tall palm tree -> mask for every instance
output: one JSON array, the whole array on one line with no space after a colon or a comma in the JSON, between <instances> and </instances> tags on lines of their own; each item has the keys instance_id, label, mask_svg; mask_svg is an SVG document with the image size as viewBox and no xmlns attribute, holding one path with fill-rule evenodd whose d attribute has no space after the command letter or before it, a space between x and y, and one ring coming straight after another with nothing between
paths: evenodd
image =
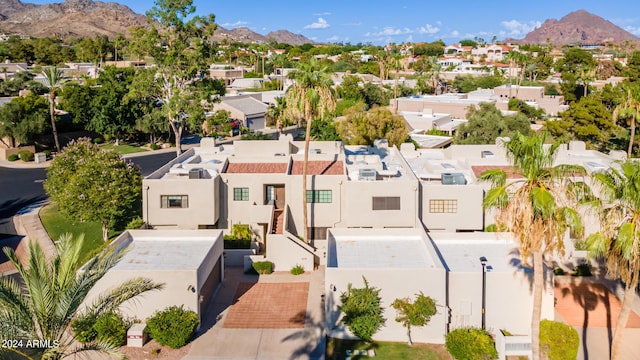
<instances>
[{"instance_id":1,"label":"tall palm tree","mask_svg":"<svg viewBox=\"0 0 640 360\"><path fill-rule=\"evenodd\" d=\"M484 208L496 208L496 224L498 228L508 229L519 242L520 255L523 263L528 264L532 255L534 273L533 290L532 331L531 329L533 359L540 360L540 325L543 288L543 268L544 254L555 252L563 253L564 247L563 238L568 228L578 233L582 233L582 224L578 212L569 206L573 193L567 180L569 174L584 173L584 169L573 166L553 166L555 154L561 144L557 143L545 147L546 134L528 137L518 133L515 137L505 143L508 158L513 162L514 171L523 177L507 180L507 173L503 170L488 170L481 175L481 180L489 181L493 184L483 201Z\"/></svg>"},{"instance_id":2,"label":"tall palm tree","mask_svg":"<svg viewBox=\"0 0 640 360\"><path fill-rule=\"evenodd\" d=\"M45 67L43 71L43 75L45 78L45 86L49 87L49 92L50 114L53 133L56 148L57 152L61 151L57 130L55 122L55 108L56 90L61 87L65 80L64 74L61 69L54 66L52 67Z\"/></svg>"},{"instance_id":3,"label":"tall palm tree","mask_svg":"<svg viewBox=\"0 0 640 360\"><path fill-rule=\"evenodd\" d=\"M321 119L327 114L335 110L336 103L332 88L333 83L328 74L326 67L320 68L313 57L308 63L303 63L297 70L290 74L295 83L288 88L285 95L286 105L285 111L290 119L302 119L306 122L305 145L303 172L303 191L302 196L303 202L304 240L308 243L308 219L307 198L306 194L307 186L308 157L311 134L311 127L313 120L317 118Z\"/></svg>"},{"instance_id":4,"label":"tall palm tree","mask_svg":"<svg viewBox=\"0 0 640 360\"><path fill-rule=\"evenodd\" d=\"M13 249L4 247L4 252L23 279L22 285L10 277L6 276L0 279L0 338L5 339L46 339L53 343L52 347L34 350L38 354L29 354L40 356L44 359L61 359L71 354L87 351L96 351L123 358L117 347L109 343L97 342L81 345L76 344L70 325L78 315L97 316L116 310L122 303L147 291L161 289L163 285L153 283L149 280L140 278L127 281L99 297L90 305L81 306L93 286L120 260L124 253L111 245L88 262L81 272L81 249L84 242L83 235L75 240L67 233L56 242L56 254L49 260L38 242L30 241L28 245L28 256L23 264Z\"/></svg>"},{"instance_id":5,"label":"tall palm tree","mask_svg":"<svg viewBox=\"0 0 640 360\"><path fill-rule=\"evenodd\" d=\"M611 358L616 359L621 358L620 349L620 342L629 317L631 308L639 282L640 272L640 163L628 160L620 164L620 169L611 167L608 171L594 174L594 178L597 184L601 185L602 197L604 205L601 209L601 225L600 232L591 235L586 239L587 248L593 256L604 257L609 276L620 279L625 284L624 298L612 339Z\"/></svg>"},{"instance_id":6,"label":"tall palm tree","mask_svg":"<svg viewBox=\"0 0 640 360\"><path fill-rule=\"evenodd\" d=\"M640 86L634 84L625 86L625 93L621 103L614 109L613 116L613 121L616 122L620 119L625 119L630 128L630 137L627 154L629 158L631 157L636 128L636 121L640 115Z\"/></svg>"}]
</instances>

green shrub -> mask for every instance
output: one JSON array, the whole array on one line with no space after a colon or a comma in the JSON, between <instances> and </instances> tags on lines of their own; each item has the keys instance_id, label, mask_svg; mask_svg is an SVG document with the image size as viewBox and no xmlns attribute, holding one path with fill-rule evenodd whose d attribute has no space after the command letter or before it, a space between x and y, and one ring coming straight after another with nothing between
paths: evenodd
<instances>
[{"instance_id":1,"label":"green shrub","mask_svg":"<svg viewBox=\"0 0 640 360\"><path fill-rule=\"evenodd\" d=\"M140 217L138 216L134 218L127 224L126 229L140 229L145 223L143 219Z\"/></svg>"},{"instance_id":2,"label":"green shrub","mask_svg":"<svg viewBox=\"0 0 640 360\"><path fill-rule=\"evenodd\" d=\"M250 249L250 247L252 240L250 239L238 239L230 235L226 235L223 237L224 241L224 249Z\"/></svg>"},{"instance_id":3,"label":"green shrub","mask_svg":"<svg viewBox=\"0 0 640 360\"><path fill-rule=\"evenodd\" d=\"M147 320L147 326L150 336L162 345L168 346L175 349L182 347L189 341L194 334L198 325L199 321L198 315L192 311L183 309L183 307L171 306L160 312L156 312L152 317Z\"/></svg>"},{"instance_id":4,"label":"green shrub","mask_svg":"<svg viewBox=\"0 0 640 360\"><path fill-rule=\"evenodd\" d=\"M466 360L497 359L498 355L491 336L487 331L476 328L461 328L451 331L446 335L445 344L446 348L453 357L457 360Z\"/></svg>"},{"instance_id":5,"label":"green shrub","mask_svg":"<svg viewBox=\"0 0 640 360\"><path fill-rule=\"evenodd\" d=\"M581 264L577 266L576 266L574 270L574 275L577 276L592 276L592 274L590 270L590 265L588 264Z\"/></svg>"},{"instance_id":6,"label":"green shrub","mask_svg":"<svg viewBox=\"0 0 640 360\"><path fill-rule=\"evenodd\" d=\"M299 275L304 273L305 271L303 266L298 264L295 266L290 270L291 274L295 275Z\"/></svg>"},{"instance_id":7,"label":"green shrub","mask_svg":"<svg viewBox=\"0 0 640 360\"><path fill-rule=\"evenodd\" d=\"M540 342L541 352L546 353L548 360L561 360L576 359L577 357L579 346L579 333L572 327L563 323L549 320L542 320L540 324Z\"/></svg>"},{"instance_id":8,"label":"green shrub","mask_svg":"<svg viewBox=\"0 0 640 360\"><path fill-rule=\"evenodd\" d=\"M98 317L93 327L97 334L97 339L101 341L105 341L117 346L123 346L126 342L126 334L130 324L124 321L120 315L116 313L108 313Z\"/></svg>"},{"instance_id":9,"label":"green shrub","mask_svg":"<svg viewBox=\"0 0 640 360\"><path fill-rule=\"evenodd\" d=\"M99 137L95 138L94 137L93 142L96 144L100 144L104 142L104 139L103 139Z\"/></svg>"},{"instance_id":10,"label":"green shrub","mask_svg":"<svg viewBox=\"0 0 640 360\"><path fill-rule=\"evenodd\" d=\"M15 154L12 154L7 157L8 162L9 161L15 161L19 159L19 155Z\"/></svg>"},{"instance_id":11,"label":"green shrub","mask_svg":"<svg viewBox=\"0 0 640 360\"><path fill-rule=\"evenodd\" d=\"M104 134L103 139L104 137L104 140L108 142L112 140L113 136L109 134Z\"/></svg>"},{"instance_id":12,"label":"green shrub","mask_svg":"<svg viewBox=\"0 0 640 360\"><path fill-rule=\"evenodd\" d=\"M97 335L97 331L93 327L96 321L95 317L81 316L73 321L71 325L75 335L76 340L84 344L88 343L96 339Z\"/></svg>"},{"instance_id":13,"label":"green shrub","mask_svg":"<svg viewBox=\"0 0 640 360\"><path fill-rule=\"evenodd\" d=\"M150 146L151 149L153 150L157 150L161 149L161 146L155 143L151 143Z\"/></svg>"},{"instance_id":14,"label":"green shrub","mask_svg":"<svg viewBox=\"0 0 640 360\"><path fill-rule=\"evenodd\" d=\"M365 341L370 342L374 334L385 324L386 320L382 315L383 311L381 304L380 289L374 287L370 287L363 275L364 288L353 288L349 282L346 292L341 293L340 298L342 304L337 308L344 314L342 321L347 327L351 333Z\"/></svg>"},{"instance_id":15,"label":"green shrub","mask_svg":"<svg viewBox=\"0 0 640 360\"><path fill-rule=\"evenodd\" d=\"M553 271L554 275L558 276L563 275L565 275L565 273L563 269L561 268L555 268Z\"/></svg>"},{"instance_id":16,"label":"green shrub","mask_svg":"<svg viewBox=\"0 0 640 360\"><path fill-rule=\"evenodd\" d=\"M255 271L259 274L263 275L267 274L271 274L273 270L273 263L269 261L260 261L258 262L253 262L252 266Z\"/></svg>"},{"instance_id":17,"label":"green shrub","mask_svg":"<svg viewBox=\"0 0 640 360\"><path fill-rule=\"evenodd\" d=\"M50 159L51 157L51 151L49 150L45 150L44 153L47 159Z\"/></svg>"},{"instance_id":18,"label":"green shrub","mask_svg":"<svg viewBox=\"0 0 640 360\"><path fill-rule=\"evenodd\" d=\"M20 151L19 152L19 156L22 161L26 162L30 162L34 160L34 153L28 150L22 150Z\"/></svg>"},{"instance_id":19,"label":"green shrub","mask_svg":"<svg viewBox=\"0 0 640 360\"><path fill-rule=\"evenodd\" d=\"M236 239L251 239L253 235L251 228L248 224L234 224L232 227L231 232L231 236L235 238Z\"/></svg>"}]
</instances>

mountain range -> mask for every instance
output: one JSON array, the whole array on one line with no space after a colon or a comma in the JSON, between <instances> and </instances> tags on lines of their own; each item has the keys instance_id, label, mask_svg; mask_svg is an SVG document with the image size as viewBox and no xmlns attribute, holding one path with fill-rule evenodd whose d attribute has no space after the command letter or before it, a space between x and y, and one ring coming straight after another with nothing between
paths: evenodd
<instances>
[{"instance_id":1,"label":"mountain range","mask_svg":"<svg viewBox=\"0 0 640 360\"><path fill-rule=\"evenodd\" d=\"M39 5L23 3L19 0L0 0L0 31L38 37L56 36L61 38L90 37L105 35L112 39L118 34L128 35L128 28L132 26L147 26L147 18L143 15L137 14L126 6L117 3L88 0L65 0L61 3ZM567 15L559 20L549 18L539 27L530 32L522 39L505 39L505 42L528 44L542 44L549 42L558 45L581 43L603 43L610 42L639 41L640 39L609 21L583 10L578 10ZM219 26L214 35L214 40L221 41L228 38L230 41L267 43L271 41L296 45L314 42L304 36L284 30L273 31L265 35L257 33L246 27L240 27L229 30Z\"/></svg>"},{"instance_id":2,"label":"mountain range","mask_svg":"<svg viewBox=\"0 0 640 360\"><path fill-rule=\"evenodd\" d=\"M563 45L579 43L602 43L613 42L636 41L640 40L639 38L619 27L607 20L583 10L579 10L570 13L558 20L554 19L548 19L539 27L528 33L523 39L513 41L524 44L543 44L547 42L558 45Z\"/></svg>"},{"instance_id":3,"label":"mountain range","mask_svg":"<svg viewBox=\"0 0 640 360\"><path fill-rule=\"evenodd\" d=\"M66 0L61 3L39 5L24 3L19 0L0 0L0 29L5 32L14 33L36 37L45 37L54 36L63 38L86 37L93 37L97 35L105 35L112 39L118 34L128 35L128 28L132 26L147 26L147 18L143 15L137 14L126 6L112 2L104 2L88 0ZM236 28L231 31L219 26L213 38L220 41L225 38L235 41L252 42L267 42L271 39L279 43L287 43L293 45L300 45L306 43L313 43L313 41L301 35L292 33L286 30L279 30L263 35L254 32L247 28Z\"/></svg>"}]
</instances>

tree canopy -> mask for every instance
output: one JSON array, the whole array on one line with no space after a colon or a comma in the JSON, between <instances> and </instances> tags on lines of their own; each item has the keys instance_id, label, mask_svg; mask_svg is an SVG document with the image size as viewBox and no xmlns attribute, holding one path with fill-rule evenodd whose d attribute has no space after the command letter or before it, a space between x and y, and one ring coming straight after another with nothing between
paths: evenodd
<instances>
[{"instance_id":1,"label":"tree canopy","mask_svg":"<svg viewBox=\"0 0 640 360\"><path fill-rule=\"evenodd\" d=\"M394 115L388 108L375 107L367 111L363 109L352 108L351 112L347 111L347 115L345 119L337 123L337 129L338 133L345 143L351 145L372 145L376 139L387 139L389 144L399 146L407 139L408 133L404 118L400 115Z\"/></svg>"},{"instance_id":2,"label":"tree canopy","mask_svg":"<svg viewBox=\"0 0 640 360\"><path fill-rule=\"evenodd\" d=\"M472 107L467 114L467 123L463 124L457 129L454 141L458 144L493 144L498 137L512 137L519 133L526 135L531 134L530 122L528 118L522 114L504 116L493 104L487 103L481 103L479 108Z\"/></svg>"},{"instance_id":3,"label":"tree canopy","mask_svg":"<svg viewBox=\"0 0 640 360\"><path fill-rule=\"evenodd\" d=\"M52 162L47 171L47 179L44 183L45 190L52 200L56 202L63 213L77 221L98 221L102 226L104 241L108 240L109 229L119 223L125 223L132 218L136 206L140 200L142 179L138 168L123 160L116 152L102 150L87 138L83 138L69 144Z\"/></svg>"},{"instance_id":4,"label":"tree canopy","mask_svg":"<svg viewBox=\"0 0 640 360\"><path fill-rule=\"evenodd\" d=\"M48 121L49 107L47 101L40 96L31 93L25 96L15 98L0 108L0 141L8 147L16 147L22 144L28 144L32 142L36 136L44 133L48 128ZM8 143L3 140L6 136Z\"/></svg>"}]
</instances>

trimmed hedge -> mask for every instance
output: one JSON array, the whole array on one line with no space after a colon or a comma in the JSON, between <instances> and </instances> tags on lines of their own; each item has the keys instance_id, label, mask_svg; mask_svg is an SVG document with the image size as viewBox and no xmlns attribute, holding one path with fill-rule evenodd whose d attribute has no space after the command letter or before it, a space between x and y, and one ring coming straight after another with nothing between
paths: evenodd
<instances>
[{"instance_id":1,"label":"trimmed hedge","mask_svg":"<svg viewBox=\"0 0 640 360\"><path fill-rule=\"evenodd\" d=\"M28 150L22 150L20 151L19 152L19 156L21 160L25 162L29 162L34 161L34 153Z\"/></svg>"},{"instance_id":2,"label":"trimmed hedge","mask_svg":"<svg viewBox=\"0 0 640 360\"><path fill-rule=\"evenodd\" d=\"M498 355L491 336L487 331L481 329L468 327L456 329L450 332L446 335L445 344L446 348L453 357L457 360L474 360L497 359Z\"/></svg>"},{"instance_id":3,"label":"trimmed hedge","mask_svg":"<svg viewBox=\"0 0 640 360\"><path fill-rule=\"evenodd\" d=\"M7 157L7 160L11 162L16 161L19 159L19 155L16 154L12 154Z\"/></svg>"},{"instance_id":4,"label":"trimmed hedge","mask_svg":"<svg viewBox=\"0 0 640 360\"><path fill-rule=\"evenodd\" d=\"M540 324L540 342L541 352L546 353L548 360L561 360L576 359L577 357L579 346L579 334L574 328L566 324L549 320L542 320Z\"/></svg>"},{"instance_id":5,"label":"trimmed hedge","mask_svg":"<svg viewBox=\"0 0 640 360\"><path fill-rule=\"evenodd\" d=\"M96 322L96 318L86 316L82 316L77 318L72 322L71 326L74 332L76 340L84 344L88 343L96 339L97 335L97 331L93 327Z\"/></svg>"},{"instance_id":6,"label":"trimmed hedge","mask_svg":"<svg viewBox=\"0 0 640 360\"><path fill-rule=\"evenodd\" d=\"M261 274L259 275L271 274L273 271L273 263L269 261L261 261L257 262L253 262L252 266L256 273Z\"/></svg>"},{"instance_id":7,"label":"trimmed hedge","mask_svg":"<svg viewBox=\"0 0 640 360\"><path fill-rule=\"evenodd\" d=\"M145 221L140 217L139 216L134 218L127 224L126 229L138 229L142 228L143 225L145 225Z\"/></svg>"},{"instance_id":8,"label":"trimmed hedge","mask_svg":"<svg viewBox=\"0 0 640 360\"><path fill-rule=\"evenodd\" d=\"M130 324L124 321L120 315L116 313L108 313L98 317L93 327L97 334L97 339L100 341L104 341L117 346L123 346L126 342L126 334Z\"/></svg>"},{"instance_id":9,"label":"trimmed hedge","mask_svg":"<svg viewBox=\"0 0 640 360\"><path fill-rule=\"evenodd\" d=\"M189 310L185 310L183 307L171 306L162 311L156 313L150 318L146 322L150 336L162 345L168 346L175 349L180 348L188 342L194 334L199 323L198 315L194 312Z\"/></svg>"}]
</instances>

